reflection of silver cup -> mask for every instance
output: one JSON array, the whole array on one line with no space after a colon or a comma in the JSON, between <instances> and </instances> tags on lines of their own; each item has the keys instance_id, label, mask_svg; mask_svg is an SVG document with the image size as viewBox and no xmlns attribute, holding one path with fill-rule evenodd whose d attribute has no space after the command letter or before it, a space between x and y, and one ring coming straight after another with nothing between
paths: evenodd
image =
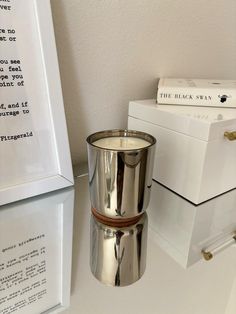
<instances>
[{"instance_id":1,"label":"reflection of silver cup","mask_svg":"<svg viewBox=\"0 0 236 314\"><path fill-rule=\"evenodd\" d=\"M91 216L90 237L90 265L93 275L101 282L107 285L114 286L126 286L135 282L141 278L144 273L146 265L147 232L148 221L146 212L135 225L123 228L110 227L98 221L93 215Z\"/></svg>"},{"instance_id":2,"label":"reflection of silver cup","mask_svg":"<svg viewBox=\"0 0 236 314\"><path fill-rule=\"evenodd\" d=\"M94 133L87 138L89 169L90 196L92 207L99 214L114 219L129 219L133 217L141 215L146 209L148 205L150 197L150 192L152 181L152 175L154 158L155 146L156 141L154 137L146 133L136 131L120 130L113 130ZM117 148L119 149L98 147L95 142L102 139L111 139L112 137L139 140L148 143L144 147L127 149Z\"/></svg>"}]
</instances>

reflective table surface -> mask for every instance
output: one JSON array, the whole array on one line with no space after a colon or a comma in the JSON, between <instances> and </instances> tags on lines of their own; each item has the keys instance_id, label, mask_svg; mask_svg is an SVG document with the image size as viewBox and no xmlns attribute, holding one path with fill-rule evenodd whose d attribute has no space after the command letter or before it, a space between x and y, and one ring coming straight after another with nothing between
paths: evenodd
<instances>
[{"instance_id":1,"label":"reflective table surface","mask_svg":"<svg viewBox=\"0 0 236 314\"><path fill-rule=\"evenodd\" d=\"M145 241L145 228L131 229L143 234L127 240L122 245L121 236L127 235L123 230L115 231L111 228L106 228L91 220L91 216L87 175L76 179L74 187L1 207L0 212L0 314L7 314L11 313L24 314L48 313L81 314L135 313L166 314L236 314L236 245L225 245L221 243L223 238L231 237L235 224L236 203L235 190L202 205L194 206L155 182L153 196L148 213L148 235ZM211 248L211 242L217 247L219 241L221 247L210 261L202 259L201 248ZM130 284L132 280L136 282L126 287L112 287L111 285L122 286L122 283ZM107 285L100 282L104 280L104 272L108 280ZM130 260L126 260L124 249L129 253ZM105 244L104 239L109 239L109 245ZM101 255L101 246L106 254ZM116 272L111 265L116 265ZM128 233L133 237L134 231Z\"/></svg>"}]
</instances>

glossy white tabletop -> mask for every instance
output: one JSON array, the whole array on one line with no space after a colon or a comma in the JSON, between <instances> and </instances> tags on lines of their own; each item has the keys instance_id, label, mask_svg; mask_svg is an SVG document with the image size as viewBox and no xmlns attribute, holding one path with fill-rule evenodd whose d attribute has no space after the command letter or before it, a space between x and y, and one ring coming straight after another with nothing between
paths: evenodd
<instances>
[{"instance_id":1,"label":"glossy white tabletop","mask_svg":"<svg viewBox=\"0 0 236 314\"><path fill-rule=\"evenodd\" d=\"M37 234L45 234L46 244L48 255L46 259L47 263L47 293L44 297L44 303L39 299L38 305L26 307L13 312L19 314L56 313L60 311L65 314L107 314L113 313L144 314L236 314L236 250L235 246L230 247L223 251L208 262L201 260L190 267L186 269L181 266L164 250L159 245L159 240L154 231L149 228L146 270L142 278L131 286L119 288L105 286L95 279L90 270L90 206L88 186L88 176L76 178L75 189L75 198L73 232L72 273L70 274L70 238L72 219L73 191L68 189L11 205L0 209L0 258L3 257L2 249L10 243L15 243L14 236L11 242L7 241L8 233L7 228L3 233L4 225L9 227L14 223L14 227L17 233L17 221L19 226L27 220L24 230L34 230L37 226ZM4 276L6 271L0 269L0 314L11 313L10 308L15 301L1 302L1 299L7 291L1 290L1 280ZM56 225L50 208L55 208L54 212L56 216L56 209L61 215L62 206L64 210L64 216L58 216ZM69 284L71 274L71 297L69 299ZM57 306L63 300L65 308ZM58 264L60 252L63 261ZM16 232L15 239L19 237ZM57 223L60 227L58 230ZM23 206L26 202L27 206Z\"/></svg>"},{"instance_id":2,"label":"glossy white tabletop","mask_svg":"<svg viewBox=\"0 0 236 314\"><path fill-rule=\"evenodd\" d=\"M74 233L71 306L65 313L75 314L79 313L88 314L106 314L111 313L118 314L122 313L135 314L143 313L158 314L235 314L236 310L236 286L233 291L234 282L236 277L236 247L229 248L218 255L211 262L201 261L186 270L178 264L158 246L154 231L149 230L147 264L146 271L143 277L137 282L131 286L120 288L114 288L105 286L96 280L91 273L89 265L90 244L89 241L90 233L89 229L90 211L90 207L88 187L88 177L83 177L76 180L76 200L74 222ZM232 300L230 298L232 292Z\"/></svg>"}]
</instances>

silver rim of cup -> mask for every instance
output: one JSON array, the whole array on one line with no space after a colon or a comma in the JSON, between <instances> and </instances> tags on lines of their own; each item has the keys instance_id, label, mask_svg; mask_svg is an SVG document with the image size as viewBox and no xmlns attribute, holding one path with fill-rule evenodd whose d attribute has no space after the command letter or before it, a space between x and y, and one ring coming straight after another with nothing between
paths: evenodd
<instances>
[{"instance_id":1,"label":"silver rim of cup","mask_svg":"<svg viewBox=\"0 0 236 314\"><path fill-rule=\"evenodd\" d=\"M149 148L150 147L155 145L156 143L156 138L151 135L150 134L139 131L131 130L123 129L125 130L119 129L115 129L111 130L107 130L94 133L87 137L87 143L97 149L112 151L123 151L118 149L102 148L93 144L96 141L103 138L110 137L134 137L142 139L147 141L151 144L143 148L134 149L128 150L126 148L126 152L133 151L138 151Z\"/></svg>"}]
</instances>

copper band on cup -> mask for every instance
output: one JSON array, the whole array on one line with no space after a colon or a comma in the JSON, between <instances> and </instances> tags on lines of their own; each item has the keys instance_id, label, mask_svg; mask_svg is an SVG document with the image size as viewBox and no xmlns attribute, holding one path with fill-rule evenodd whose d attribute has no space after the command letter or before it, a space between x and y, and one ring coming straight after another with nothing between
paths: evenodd
<instances>
[{"instance_id":1,"label":"copper band on cup","mask_svg":"<svg viewBox=\"0 0 236 314\"><path fill-rule=\"evenodd\" d=\"M135 224L141 219L143 214L130 218L126 218L122 219L118 218L116 219L110 218L106 216L100 214L97 210L92 207L91 209L92 213L98 221L108 226L117 227L127 227Z\"/></svg>"}]
</instances>

